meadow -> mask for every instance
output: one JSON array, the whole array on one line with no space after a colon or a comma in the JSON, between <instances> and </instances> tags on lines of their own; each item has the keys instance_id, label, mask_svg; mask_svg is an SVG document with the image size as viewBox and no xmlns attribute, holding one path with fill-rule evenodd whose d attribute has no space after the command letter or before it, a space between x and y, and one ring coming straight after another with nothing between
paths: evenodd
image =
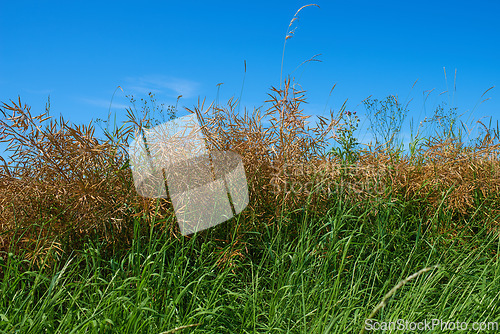
<instances>
[{"instance_id":1,"label":"meadow","mask_svg":"<svg viewBox=\"0 0 500 334\"><path fill-rule=\"evenodd\" d=\"M9 144L9 161L2 160L0 176L0 333L363 333L367 324L380 327L383 322L407 323L401 332L442 333L467 323L483 333L497 332L500 321L500 173L499 148L500 130L478 121L480 136L473 141L452 108L437 107L434 118L415 133L407 151L398 138L406 109L395 96L364 102L378 140L370 146L362 146L356 137L359 116L343 107L326 117L311 118L303 113L306 92L296 90L289 77L269 91L268 107L238 112L238 101L230 99L225 105L205 105L204 100L188 111L197 115L210 150L234 151L243 157L250 198L249 205L241 214L217 226L188 236L181 236L170 199L142 198L136 193L128 161L127 146L137 129L148 128L176 117L176 108L156 106L154 94L138 102L132 99L124 124L101 121L104 137L95 136L96 124L72 125L62 118L51 118L49 104L44 112L34 112L20 99L2 103L1 142ZM412 330L411 325L439 319L439 326Z\"/></svg>"}]
</instances>

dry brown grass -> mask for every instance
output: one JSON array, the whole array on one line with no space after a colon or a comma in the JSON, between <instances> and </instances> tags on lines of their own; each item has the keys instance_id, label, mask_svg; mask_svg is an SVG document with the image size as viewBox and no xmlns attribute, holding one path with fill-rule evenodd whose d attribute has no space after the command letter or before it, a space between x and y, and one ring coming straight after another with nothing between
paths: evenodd
<instances>
[{"instance_id":1,"label":"dry brown grass","mask_svg":"<svg viewBox=\"0 0 500 334\"><path fill-rule=\"evenodd\" d=\"M130 219L132 213L130 204L134 202L134 192L129 169L121 168L125 163L127 158L120 146L128 133L122 133L117 145L111 145L110 141L98 140L94 135L94 128L92 124L85 126L72 126L61 118L57 120L50 117L48 108L42 115L32 116L29 105L22 105L20 98L17 102L4 103L1 109L2 116L3 142L7 142L11 155L9 163L4 160L0 177L0 217L1 224L0 250L7 250L12 243L19 249L29 250L28 257L35 259L44 254L50 245L60 245L56 249L58 253L68 249L81 246L85 236L98 235L100 239L117 246L129 243L131 230Z\"/></svg>"},{"instance_id":2,"label":"dry brown grass","mask_svg":"<svg viewBox=\"0 0 500 334\"><path fill-rule=\"evenodd\" d=\"M439 209L457 217L469 218L473 215L483 214L492 217L499 212L499 184L498 138L487 129L479 145L467 146L457 138L444 139L437 137L430 138L413 157L406 156L385 150L382 146L361 150L359 159L355 165L346 165L339 160L323 154L329 142L344 125L340 117L332 112L329 118L320 118L316 126L307 127L303 121L309 117L304 115L300 105L305 101L304 92L294 90L289 79L282 89L271 88L271 107L263 114L256 110L251 114L247 112L240 116L236 115L231 100L225 108L214 108L212 114L200 112L200 108L194 109L205 126L205 134L214 149L233 150L243 156L251 190L251 211L259 217L269 214L267 224L285 212L290 212L307 205L318 214L324 214L338 196L344 196L353 201L363 201L369 203L397 198L403 201L420 203L419 214L430 215ZM266 120L271 121L269 126L264 126ZM291 182L299 187L290 187ZM458 223L457 229L463 227Z\"/></svg>"},{"instance_id":3,"label":"dry brown grass","mask_svg":"<svg viewBox=\"0 0 500 334\"><path fill-rule=\"evenodd\" d=\"M210 149L235 151L243 157L250 195L250 203L241 216L239 224L225 223L227 227L236 229L235 252L241 255L245 232L262 228L266 224L275 224L281 216L307 206L315 214L324 214L341 197L356 202L372 203L393 198L417 203L419 214L431 216L439 209L465 219L481 214L491 218L499 213L499 167L497 139L488 130L480 145L468 147L456 139L431 138L414 157L397 156L380 148L362 150L356 165L347 165L325 153L328 143L343 125L339 116L331 112L329 118L320 117L314 126L309 127L301 105L305 100L304 92L295 90L290 80L286 80L282 89L272 88L269 101L270 107L263 112L259 109L238 114L235 110L236 103L231 99L224 107L204 108L203 102L189 111L197 115ZM137 197L127 162L127 143L136 128L147 120L135 117L129 109L130 126L120 128L103 140L95 138L93 125L75 126L49 117L48 110L37 117L19 100L2 106L2 141L7 142L12 153L9 163L4 160L0 177L0 250L7 251L10 246L26 251L29 259L36 263L52 249L56 257L63 252L79 248L87 237L97 237L114 250L127 249L133 236L133 220L142 216L145 228L160 217L172 214L167 200L160 200L160 211L156 210L157 200ZM172 224L156 227L174 237L179 237L178 227ZM457 220L456 230L463 227Z\"/></svg>"}]
</instances>

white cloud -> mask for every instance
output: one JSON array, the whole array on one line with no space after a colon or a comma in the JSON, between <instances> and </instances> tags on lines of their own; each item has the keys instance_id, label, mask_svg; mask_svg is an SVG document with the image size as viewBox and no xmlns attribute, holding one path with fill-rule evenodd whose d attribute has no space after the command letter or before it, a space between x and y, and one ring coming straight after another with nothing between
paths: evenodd
<instances>
[{"instance_id":1,"label":"white cloud","mask_svg":"<svg viewBox=\"0 0 500 334\"><path fill-rule=\"evenodd\" d=\"M129 93L142 95L146 95L150 92L155 93L153 94L161 93L161 91L157 89L149 88L151 87L135 86L126 86L126 91L127 95Z\"/></svg>"},{"instance_id":2,"label":"white cloud","mask_svg":"<svg viewBox=\"0 0 500 334\"><path fill-rule=\"evenodd\" d=\"M117 103L113 101L104 99L99 99L81 98L80 100L83 102L91 105L100 107L108 109L110 108L110 102L111 104L111 109L125 109L131 106L123 104Z\"/></svg>"},{"instance_id":3,"label":"white cloud","mask_svg":"<svg viewBox=\"0 0 500 334\"><path fill-rule=\"evenodd\" d=\"M149 75L136 78L130 78L126 79L131 83L128 85L123 85L125 91L130 91L141 94L146 94L150 92L167 94L167 96L177 98L177 96L181 95L185 98L190 98L196 96L200 85L200 83L185 79L172 77L161 75Z\"/></svg>"}]
</instances>

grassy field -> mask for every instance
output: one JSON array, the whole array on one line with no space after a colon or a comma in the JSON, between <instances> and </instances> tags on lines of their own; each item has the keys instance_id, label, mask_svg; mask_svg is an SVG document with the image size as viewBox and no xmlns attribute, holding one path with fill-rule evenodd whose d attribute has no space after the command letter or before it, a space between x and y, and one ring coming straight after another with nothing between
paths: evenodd
<instances>
[{"instance_id":1,"label":"grassy field","mask_svg":"<svg viewBox=\"0 0 500 334\"><path fill-rule=\"evenodd\" d=\"M245 232L238 240L234 235L234 228L238 221L226 224L190 238L176 238L166 234L140 234L142 219L135 220L135 237L129 249L120 255L108 255L101 244L89 242L80 250L75 250L49 268L34 267L21 253L4 256L0 289L1 331L8 333L165 333L184 332L231 333L340 333L359 332L367 317L391 288L406 277L424 268L439 265L409 282L397 291L375 317L380 321L439 319L464 322L499 321L499 285L500 275L498 237L481 228L472 237L465 232L452 237L432 232L432 225L453 223L450 217L437 218L428 224L403 202L381 203L381 209L375 219L370 219L369 211L375 208L338 200L324 217L315 219L303 213L301 217L279 216L272 225ZM485 223L480 220L471 220L467 228L477 228ZM227 234L227 240L217 239L216 234Z\"/></svg>"},{"instance_id":2,"label":"grassy field","mask_svg":"<svg viewBox=\"0 0 500 334\"><path fill-rule=\"evenodd\" d=\"M1 104L0 141L9 144L10 159L1 163L0 179L0 333L361 333L394 322L388 333L401 332L441 333L468 327L469 332L498 333L500 320L500 215L499 130L477 122L484 130L476 140L468 140L454 109L438 107L426 133L421 127L412 136L409 150L404 150L398 136L407 111L395 96L365 102L377 143L368 148L357 143L358 116L344 107L314 122L302 113L305 93L294 89L293 80L286 79L270 91L268 107L239 112L237 101L207 107L201 102L189 112L197 115L210 150L230 150L242 155L250 194L249 206L239 215L210 229L188 236L181 236L170 199L145 199L136 193L128 161L127 146L137 130L151 127L175 117L175 108L161 110L152 95L138 107L133 99L124 124L100 123L106 137L97 138L93 124L77 126L49 116L49 110L35 114L19 99ZM426 321L434 325L420 328Z\"/></svg>"}]
</instances>

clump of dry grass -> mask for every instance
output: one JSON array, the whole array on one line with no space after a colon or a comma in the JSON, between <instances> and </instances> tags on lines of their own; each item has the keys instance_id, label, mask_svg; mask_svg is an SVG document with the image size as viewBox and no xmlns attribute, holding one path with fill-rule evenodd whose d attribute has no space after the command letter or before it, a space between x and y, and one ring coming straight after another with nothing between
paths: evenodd
<instances>
[{"instance_id":1,"label":"clump of dry grass","mask_svg":"<svg viewBox=\"0 0 500 334\"><path fill-rule=\"evenodd\" d=\"M398 198L406 202L414 202L419 203L419 214L430 217L437 212L445 212L454 217L454 229L459 230L463 228L468 220L475 216L480 216L484 218L492 218L500 212L499 181L499 144L495 142L488 130L483 139L476 145L465 145L459 138L453 137L443 138L435 137L431 138L411 157L402 155L397 157L383 149L371 150L363 150L357 167L352 173L357 176L358 183L363 185L362 191L357 194L357 200L374 198L381 199Z\"/></svg>"},{"instance_id":2,"label":"clump of dry grass","mask_svg":"<svg viewBox=\"0 0 500 334\"><path fill-rule=\"evenodd\" d=\"M289 78L282 89L271 87L270 99L266 102L270 103L270 107L263 112L259 109L255 109L251 114L247 109L241 116L235 110L236 103L230 100L226 107L214 107L203 110L203 103L189 112L197 114L211 150L234 151L242 156L250 189L250 211L258 216L269 214L273 217L281 215L283 209L287 210L304 205L308 194L294 194L284 191L275 191L279 189L284 189L290 175L286 175L281 172L286 169L293 174L297 174L299 166L319 166L329 141L334 136L334 130L339 121L332 113L330 119L322 118L314 127L309 127L305 121L311 116L304 116L301 105L304 101L304 92L294 89ZM306 173L300 173L304 177L311 177Z\"/></svg>"},{"instance_id":3,"label":"clump of dry grass","mask_svg":"<svg viewBox=\"0 0 500 334\"><path fill-rule=\"evenodd\" d=\"M381 145L373 149L361 149L356 164L347 165L337 158L324 154L328 141L346 125L340 122L342 117L331 114L329 119L320 119L316 127L309 128L303 123L308 117L302 114L301 103L305 102L304 91L295 91L289 79L282 90L272 87L271 106L263 115L256 111L251 116L246 112L242 117L235 114L229 103L227 108L216 108L212 116L200 115L206 125L206 134L215 149L234 150L243 156L251 188L253 211L272 212L271 219L309 204L309 208L320 214L333 205L332 201L342 196L353 202L363 201L369 203L396 198L408 202L417 202L421 205L419 214L431 216L439 209L457 218L455 229L461 229L468 219L475 215L482 214L492 217L500 210L499 185L498 137L487 128L483 138L475 146L467 145L458 137L430 137L411 157ZM270 119L270 126L263 126L265 119ZM299 187L289 187L293 183ZM482 206L485 210L478 211Z\"/></svg>"},{"instance_id":4,"label":"clump of dry grass","mask_svg":"<svg viewBox=\"0 0 500 334\"><path fill-rule=\"evenodd\" d=\"M414 196L422 197L426 193L434 209L442 202L445 209L464 215L471 214L481 205L485 205L489 208L498 210L499 175L498 171L499 165L498 156L499 144L495 144L488 130L481 143L471 146L467 146L457 138L450 138L446 139L434 138L428 142L422 150L423 162L421 166L406 166L404 174L408 175L406 179L401 176L396 178L396 189L406 189L405 197ZM407 173L410 168L414 170L411 176Z\"/></svg>"},{"instance_id":5,"label":"clump of dry grass","mask_svg":"<svg viewBox=\"0 0 500 334\"><path fill-rule=\"evenodd\" d=\"M282 89L272 88L268 108L263 112L259 109L237 113L235 101L231 100L224 106L204 108L203 102L189 111L197 115L210 150L234 151L242 156L250 193L250 204L243 212L238 224L227 223L226 227L235 229L231 235L221 236L235 245L234 254L241 256L245 247L244 234L249 231L262 231L263 224L277 224L277 218L306 207L315 214L324 214L341 197L353 202L375 203L395 198L419 203L419 214L431 216L438 208L464 218L477 215L480 207L485 207L484 214L492 217L499 213L499 170L498 149L490 130L478 145L470 148L456 138L432 138L410 157L388 151L381 146L360 151L356 164L349 165L326 153L329 142L342 128L341 116L331 112L329 118L319 117L317 124L308 125L301 106L305 101L305 93L295 89L289 78ZM95 138L93 125L76 126L51 118L47 110L39 116L32 116L30 108L19 101L2 105L2 141L7 142L12 153L9 163L4 160L0 177L0 248L5 252L10 246L27 251L28 258L35 262L53 250L56 255L66 250L80 248L85 237L96 237L115 249L127 248L133 236L133 220L140 215L146 227L161 215L171 215L169 200L144 199L136 194L130 170L127 165L127 141L136 128L144 125L146 118L137 119L129 108L129 126L117 129L104 140ZM175 224L160 227L175 238L179 233ZM457 222L455 229L463 227Z\"/></svg>"},{"instance_id":6,"label":"clump of dry grass","mask_svg":"<svg viewBox=\"0 0 500 334\"><path fill-rule=\"evenodd\" d=\"M33 258L45 254L50 245L59 245L56 251L61 252L69 246L74 247L82 246L83 236L98 235L101 239L118 245L130 239L130 208L127 204L132 203L133 193L129 169L121 168L125 163L127 158L119 147L111 145L109 141L98 140L94 135L94 125L82 126L70 125L61 117L58 121L49 115L49 108L43 113L37 116L32 116L29 105L22 104L20 98L17 102L3 103L1 110L3 118L1 124L3 132L1 141L8 143L8 149L12 154L8 162L4 160L0 177L0 216L1 226L0 249L7 250L12 243L16 248L28 250ZM125 139L127 134L123 133L121 139Z\"/></svg>"}]
</instances>

